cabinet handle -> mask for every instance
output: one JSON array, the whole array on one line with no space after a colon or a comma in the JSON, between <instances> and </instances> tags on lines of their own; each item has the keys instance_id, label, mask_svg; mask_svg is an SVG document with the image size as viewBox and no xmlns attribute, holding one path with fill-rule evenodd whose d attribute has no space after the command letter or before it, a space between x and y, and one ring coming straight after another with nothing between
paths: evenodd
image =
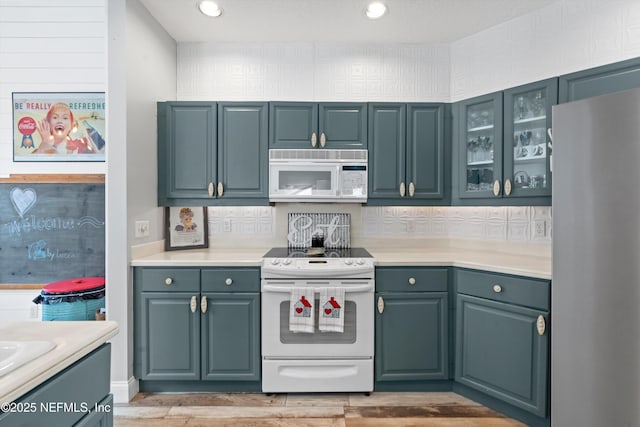
<instances>
[{"instance_id":1,"label":"cabinet handle","mask_svg":"<svg viewBox=\"0 0 640 427\"><path fill-rule=\"evenodd\" d=\"M414 277L410 277L408 280L409 285L415 285L416 283L416 279Z\"/></svg>"},{"instance_id":2,"label":"cabinet handle","mask_svg":"<svg viewBox=\"0 0 640 427\"><path fill-rule=\"evenodd\" d=\"M545 319L543 315L539 315L536 322L536 326L537 332L539 336L543 336L545 334L546 328L546 323Z\"/></svg>"},{"instance_id":3,"label":"cabinet handle","mask_svg":"<svg viewBox=\"0 0 640 427\"><path fill-rule=\"evenodd\" d=\"M173 284L173 279L170 277L166 277L164 281L165 285L169 286Z\"/></svg>"},{"instance_id":4,"label":"cabinet handle","mask_svg":"<svg viewBox=\"0 0 640 427\"><path fill-rule=\"evenodd\" d=\"M206 313L207 309L207 298L206 296L202 296L200 306L201 311L203 314Z\"/></svg>"},{"instance_id":5,"label":"cabinet handle","mask_svg":"<svg viewBox=\"0 0 640 427\"><path fill-rule=\"evenodd\" d=\"M217 188L218 193L218 197L222 197L223 196L224 190L223 183L221 182L219 182Z\"/></svg>"},{"instance_id":6,"label":"cabinet handle","mask_svg":"<svg viewBox=\"0 0 640 427\"><path fill-rule=\"evenodd\" d=\"M403 197L405 196L405 183L401 181L399 191L400 192L400 196Z\"/></svg>"},{"instance_id":7,"label":"cabinet handle","mask_svg":"<svg viewBox=\"0 0 640 427\"><path fill-rule=\"evenodd\" d=\"M500 293L502 292L502 288L501 285L497 284L494 284L492 288L495 293Z\"/></svg>"},{"instance_id":8,"label":"cabinet handle","mask_svg":"<svg viewBox=\"0 0 640 427\"><path fill-rule=\"evenodd\" d=\"M228 286L232 285L233 281L232 278L226 278L225 283Z\"/></svg>"},{"instance_id":9,"label":"cabinet handle","mask_svg":"<svg viewBox=\"0 0 640 427\"><path fill-rule=\"evenodd\" d=\"M384 301L382 297L381 296L378 298L377 305L377 309L380 314L382 314L384 310Z\"/></svg>"},{"instance_id":10,"label":"cabinet handle","mask_svg":"<svg viewBox=\"0 0 640 427\"><path fill-rule=\"evenodd\" d=\"M412 182L410 182L409 185L409 197L414 197L415 189L414 183Z\"/></svg>"},{"instance_id":11,"label":"cabinet handle","mask_svg":"<svg viewBox=\"0 0 640 427\"><path fill-rule=\"evenodd\" d=\"M493 186L493 193L495 197L499 196L500 192L500 182L499 180L495 180Z\"/></svg>"},{"instance_id":12,"label":"cabinet handle","mask_svg":"<svg viewBox=\"0 0 640 427\"><path fill-rule=\"evenodd\" d=\"M549 137L549 142L547 143L549 150L549 168L550 172L553 172L553 159L552 157L553 145L552 128L547 128L547 133Z\"/></svg>"},{"instance_id":13,"label":"cabinet handle","mask_svg":"<svg viewBox=\"0 0 640 427\"><path fill-rule=\"evenodd\" d=\"M316 147L317 143L317 136L315 132L313 132L311 136L311 145L314 149Z\"/></svg>"},{"instance_id":14,"label":"cabinet handle","mask_svg":"<svg viewBox=\"0 0 640 427\"><path fill-rule=\"evenodd\" d=\"M215 186L213 182L210 182L208 186L208 193L209 197L213 197L214 196Z\"/></svg>"},{"instance_id":15,"label":"cabinet handle","mask_svg":"<svg viewBox=\"0 0 640 427\"><path fill-rule=\"evenodd\" d=\"M326 144L326 136L324 132L322 132L320 138L320 146L324 148Z\"/></svg>"},{"instance_id":16,"label":"cabinet handle","mask_svg":"<svg viewBox=\"0 0 640 427\"><path fill-rule=\"evenodd\" d=\"M507 196L511 195L512 187L511 181L508 177L505 181L504 186L504 194Z\"/></svg>"},{"instance_id":17,"label":"cabinet handle","mask_svg":"<svg viewBox=\"0 0 640 427\"><path fill-rule=\"evenodd\" d=\"M196 296L192 296L191 299L190 306L190 310L191 308L192 313L195 313L197 308L197 301Z\"/></svg>"}]
</instances>

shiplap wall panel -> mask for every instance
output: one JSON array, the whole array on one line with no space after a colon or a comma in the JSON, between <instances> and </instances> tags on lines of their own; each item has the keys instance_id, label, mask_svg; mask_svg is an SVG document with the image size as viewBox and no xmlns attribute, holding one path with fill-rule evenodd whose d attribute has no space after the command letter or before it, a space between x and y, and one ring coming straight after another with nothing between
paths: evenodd
<instances>
[{"instance_id":1,"label":"shiplap wall panel","mask_svg":"<svg viewBox=\"0 0 640 427\"><path fill-rule=\"evenodd\" d=\"M12 92L106 92L106 0L0 0L0 177L15 173L103 173L107 170L104 162L13 162L12 105Z\"/></svg>"}]
</instances>

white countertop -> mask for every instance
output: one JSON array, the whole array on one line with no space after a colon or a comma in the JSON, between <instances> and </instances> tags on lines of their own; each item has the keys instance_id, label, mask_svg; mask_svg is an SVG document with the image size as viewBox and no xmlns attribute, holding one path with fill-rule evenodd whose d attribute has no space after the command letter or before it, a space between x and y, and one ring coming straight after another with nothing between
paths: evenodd
<instances>
[{"instance_id":1,"label":"white countertop","mask_svg":"<svg viewBox=\"0 0 640 427\"><path fill-rule=\"evenodd\" d=\"M506 247L495 246L490 249L480 243L476 243L465 247L454 247L445 245L417 247L400 247L363 245L375 258L377 266L454 266L551 280L552 266L550 250L544 246L521 249L505 246ZM214 248L210 249L161 252L131 260L131 266L171 267L190 266L214 267L219 266L260 266L263 255L271 248Z\"/></svg>"},{"instance_id":2,"label":"white countertop","mask_svg":"<svg viewBox=\"0 0 640 427\"><path fill-rule=\"evenodd\" d=\"M56 347L43 355L19 367L0 378L0 403L11 402L33 389L100 346L118 333L118 326L116 322L110 321L54 321L50 322L25 321L21 322L0 322L0 340L13 341L50 340L55 343Z\"/></svg>"}]
</instances>

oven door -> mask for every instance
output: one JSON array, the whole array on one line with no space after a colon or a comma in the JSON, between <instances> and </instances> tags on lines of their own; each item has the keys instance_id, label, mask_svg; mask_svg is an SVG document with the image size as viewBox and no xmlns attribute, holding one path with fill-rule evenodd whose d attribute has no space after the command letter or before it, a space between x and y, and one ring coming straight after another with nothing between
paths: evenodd
<instances>
[{"instance_id":1,"label":"oven door","mask_svg":"<svg viewBox=\"0 0 640 427\"><path fill-rule=\"evenodd\" d=\"M263 279L262 284L261 326L262 330L262 356L266 359L326 359L369 358L373 357L374 347L374 279L293 280ZM320 332L317 325L318 313L319 288L332 286L343 287L345 291L344 332ZM315 315L316 323L314 333L290 332L289 327L289 312L291 287L313 287L316 291L314 295L316 311Z\"/></svg>"},{"instance_id":2,"label":"oven door","mask_svg":"<svg viewBox=\"0 0 640 427\"><path fill-rule=\"evenodd\" d=\"M269 166L269 195L270 201L301 201L309 199L334 199L338 197L338 176L339 170L337 165L333 164L307 163L302 162L294 163L286 163L272 162Z\"/></svg>"}]
</instances>

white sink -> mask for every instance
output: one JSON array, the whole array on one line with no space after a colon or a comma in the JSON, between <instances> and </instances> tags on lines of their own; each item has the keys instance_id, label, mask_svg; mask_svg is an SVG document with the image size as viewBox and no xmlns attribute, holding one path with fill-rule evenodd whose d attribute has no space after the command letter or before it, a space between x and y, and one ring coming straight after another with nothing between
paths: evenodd
<instances>
[{"instance_id":1,"label":"white sink","mask_svg":"<svg viewBox=\"0 0 640 427\"><path fill-rule=\"evenodd\" d=\"M0 377L44 354L56 347L55 343L51 341L0 341Z\"/></svg>"}]
</instances>

